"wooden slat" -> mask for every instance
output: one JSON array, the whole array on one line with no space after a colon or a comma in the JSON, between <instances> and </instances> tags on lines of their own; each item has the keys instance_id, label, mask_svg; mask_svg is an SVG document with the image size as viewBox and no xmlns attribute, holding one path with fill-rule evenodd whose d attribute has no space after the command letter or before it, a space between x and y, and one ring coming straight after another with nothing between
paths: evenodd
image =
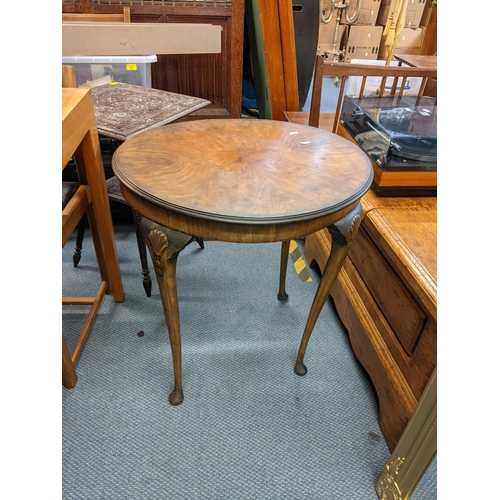
<instances>
[{"instance_id":1,"label":"wooden slat","mask_svg":"<svg viewBox=\"0 0 500 500\"><path fill-rule=\"evenodd\" d=\"M62 23L98 22L102 22L106 23L115 22L125 22L123 14L90 14L66 13L62 13Z\"/></svg>"},{"instance_id":2,"label":"wooden slat","mask_svg":"<svg viewBox=\"0 0 500 500\"><path fill-rule=\"evenodd\" d=\"M278 0L279 21L280 25L282 57L283 61L284 89L287 110L299 111L298 73L297 75L297 62L294 27L292 0Z\"/></svg>"},{"instance_id":3,"label":"wooden slat","mask_svg":"<svg viewBox=\"0 0 500 500\"><path fill-rule=\"evenodd\" d=\"M392 76L403 77L430 77L437 78L437 68L431 68L404 67L400 66L384 66L364 64L338 63L323 61L323 73L327 76L384 76L388 77ZM322 59L320 55L318 57Z\"/></svg>"},{"instance_id":4,"label":"wooden slat","mask_svg":"<svg viewBox=\"0 0 500 500\"><path fill-rule=\"evenodd\" d=\"M95 297L63 297L62 300L62 305L93 305L95 301Z\"/></svg>"},{"instance_id":5,"label":"wooden slat","mask_svg":"<svg viewBox=\"0 0 500 500\"><path fill-rule=\"evenodd\" d=\"M266 85L271 107L271 119L275 119L279 120L283 110L287 109L284 88L284 83L283 60L281 42L281 33L279 23L279 13L276 0L257 0L262 30L262 38L264 50L265 64L267 75Z\"/></svg>"},{"instance_id":6,"label":"wooden slat","mask_svg":"<svg viewBox=\"0 0 500 500\"><path fill-rule=\"evenodd\" d=\"M89 187L81 184L62 212L62 247L66 244L73 231L80 221L83 215L92 201L92 195Z\"/></svg>"},{"instance_id":7,"label":"wooden slat","mask_svg":"<svg viewBox=\"0 0 500 500\"><path fill-rule=\"evenodd\" d=\"M221 27L207 24L164 23L62 23L62 56L136 55L153 54L190 54L221 53Z\"/></svg>"},{"instance_id":8,"label":"wooden slat","mask_svg":"<svg viewBox=\"0 0 500 500\"><path fill-rule=\"evenodd\" d=\"M95 298L95 300L88 315L79 337L76 345L71 355L71 358L74 365L76 364L80 356L82 350L84 346L92 325L95 319L98 310L106 291L107 283L103 281Z\"/></svg>"}]
</instances>

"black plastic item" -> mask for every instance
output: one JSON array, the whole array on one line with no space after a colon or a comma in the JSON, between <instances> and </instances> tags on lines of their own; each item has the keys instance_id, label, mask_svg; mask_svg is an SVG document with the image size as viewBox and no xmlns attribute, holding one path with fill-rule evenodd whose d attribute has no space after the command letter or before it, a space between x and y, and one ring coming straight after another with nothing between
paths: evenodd
<instances>
[{"instance_id":1,"label":"black plastic item","mask_svg":"<svg viewBox=\"0 0 500 500\"><path fill-rule=\"evenodd\" d=\"M311 84L318 45L319 30L320 2L317 0L293 0L292 6L293 12L295 43L297 66L298 84L299 102L300 110L302 110L308 95L309 89Z\"/></svg>"}]
</instances>

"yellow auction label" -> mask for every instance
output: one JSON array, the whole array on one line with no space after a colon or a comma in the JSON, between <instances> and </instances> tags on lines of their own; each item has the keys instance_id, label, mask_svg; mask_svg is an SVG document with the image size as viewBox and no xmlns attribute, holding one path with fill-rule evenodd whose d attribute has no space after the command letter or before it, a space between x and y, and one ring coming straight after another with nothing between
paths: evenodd
<instances>
[{"instance_id":1,"label":"yellow auction label","mask_svg":"<svg viewBox=\"0 0 500 500\"><path fill-rule=\"evenodd\" d=\"M137 65L135 64L126 64L126 70L129 71L136 71L137 69Z\"/></svg>"},{"instance_id":2,"label":"yellow auction label","mask_svg":"<svg viewBox=\"0 0 500 500\"><path fill-rule=\"evenodd\" d=\"M302 281L307 282L311 282L313 281L304 257L303 256L295 240L290 240L290 246L289 253L294 266L296 272Z\"/></svg>"}]
</instances>

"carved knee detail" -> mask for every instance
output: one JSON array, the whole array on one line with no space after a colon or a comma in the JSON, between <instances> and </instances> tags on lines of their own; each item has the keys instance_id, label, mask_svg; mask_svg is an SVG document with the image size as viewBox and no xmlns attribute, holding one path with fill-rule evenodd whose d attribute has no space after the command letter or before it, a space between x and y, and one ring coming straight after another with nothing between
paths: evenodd
<instances>
[{"instance_id":1,"label":"carved knee detail","mask_svg":"<svg viewBox=\"0 0 500 500\"><path fill-rule=\"evenodd\" d=\"M167 238L165 233L157 229L151 229L147 236L149 242L151 246L152 252L154 255L154 264L156 272L159 276L163 276L163 269L161 259L163 254L169 245Z\"/></svg>"},{"instance_id":2,"label":"carved knee detail","mask_svg":"<svg viewBox=\"0 0 500 500\"><path fill-rule=\"evenodd\" d=\"M350 246L351 243L358 230L361 220L362 209L360 204L358 204L355 209L337 222L328 227L329 232L332 238L332 245L340 247Z\"/></svg>"}]
</instances>

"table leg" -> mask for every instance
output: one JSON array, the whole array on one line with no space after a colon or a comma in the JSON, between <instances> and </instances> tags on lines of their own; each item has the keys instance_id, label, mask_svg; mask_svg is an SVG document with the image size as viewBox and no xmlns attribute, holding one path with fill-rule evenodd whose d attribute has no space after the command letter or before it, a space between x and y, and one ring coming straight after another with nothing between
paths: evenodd
<instances>
[{"instance_id":1,"label":"table leg","mask_svg":"<svg viewBox=\"0 0 500 500\"><path fill-rule=\"evenodd\" d=\"M288 300L288 295L285 290L286 273L287 269L288 260L290 244L290 240L282 242L281 252L280 273L278 300L283 301L283 302Z\"/></svg>"},{"instance_id":2,"label":"table leg","mask_svg":"<svg viewBox=\"0 0 500 500\"><path fill-rule=\"evenodd\" d=\"M124 302L124 294L117 254L116 246L107 190L98 134L96 127L91 127L74 153L76 167L81 184L89 184L92 194L92 203L86 210L102 281L106 281L108 285L107 293L112 292L117 303Z\"/></svg>"},{"instance_id":3,"label":"table leg","mask_svg":"<svg viewBox=\"0 0 500 500\"><path fill-rule=\"evenodd\" d=\"M168 229L141 216L140 227L145 241L148 247L153 262L167 325L173 360L174 378L174 389L169 396L169 400L172 405L177 405L183 402L181 348L180 323L176 279L176 264L179 253L191 240L190 236Z\"/></svg>"},{"instance_id":4,"label":"table leg","mask_svg":"<svg viewBox=\"0 0 500 500\"><path fill-rule=\"evenodd\" d=\"M328 229L332 237L332 244L330 254L323 273L323 276L318 286L304 331L294 369L296 374L302 376L307 373L307 369L303 362L304 357L308 342L317 319L330 293L332 287L341 269L360 224L362 212L361 206L359 203L356 208L336 223L328 227Z\"/></svg>"}]
</instances>

